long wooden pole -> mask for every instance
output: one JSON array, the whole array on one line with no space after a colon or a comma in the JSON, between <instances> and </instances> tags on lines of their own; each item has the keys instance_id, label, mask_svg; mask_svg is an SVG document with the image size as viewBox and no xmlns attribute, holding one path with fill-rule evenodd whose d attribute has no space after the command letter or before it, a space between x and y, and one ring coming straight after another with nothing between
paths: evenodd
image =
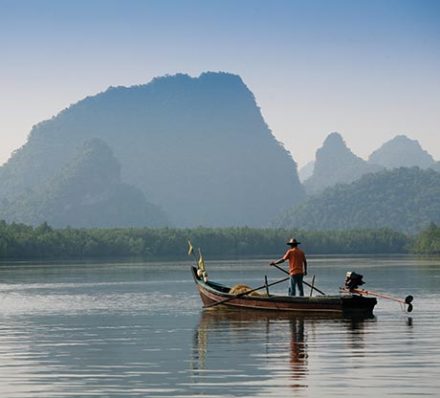
<instances>
[{"instance_id":1,"label":"long wooden pole","mask_svg":"<svg viewBox=\"0 0 440 398\"><path fill-rule=\"evenodd\" d=\"M315 277L315 275L313 275L312 281L311 286L312 284L312 287L310 291L310 297L312 297L314 285Z\"/></svg>"},{"instance_id":2,"label":"long wooden pole","mask_svg":"<svg viewBox=\"0 0 440 398\"><path fill-rule=\"evenodd\" d=\"M269 284L265 284L257 288L241 293L238 294L215 303L203 306L205 307L203 308L208 308L216 306L232 300L249 294L258 290L265 288L284 282L290 278L291 277L287 277Z\"/></svg>"},{"instance_id":3,"label":"long wooden pole","mask_svg":"<svg viewBox=\"0 0 440 398\"><path fill-rule=\"evenodd\" d=\"M305 281L303 281L304 284L309 287L318 292L322 295L327 295L324 292L315 287L316 286L311 285ZM286 274L290 274L287 271L275 264L273 266L275 267Z\"/></svg>"}]
</instances>

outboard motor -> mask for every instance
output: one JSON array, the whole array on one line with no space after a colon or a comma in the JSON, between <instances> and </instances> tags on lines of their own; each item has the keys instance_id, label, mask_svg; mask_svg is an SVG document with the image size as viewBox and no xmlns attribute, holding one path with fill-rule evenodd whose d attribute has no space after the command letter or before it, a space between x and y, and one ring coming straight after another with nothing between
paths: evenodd
<instances>
[{"instance_id":1,"label":"outboard motor","mask_svg":"<svg viewBox=\"0 0 440 398\"><path fill-rule=\"evenodd\" d=\"M358 274L354 272L348 272L346 273L345 284L345 288L349 290L357 289L357 288L365 283L362 279L363 275Z\"/></svg>"}]
</instances>

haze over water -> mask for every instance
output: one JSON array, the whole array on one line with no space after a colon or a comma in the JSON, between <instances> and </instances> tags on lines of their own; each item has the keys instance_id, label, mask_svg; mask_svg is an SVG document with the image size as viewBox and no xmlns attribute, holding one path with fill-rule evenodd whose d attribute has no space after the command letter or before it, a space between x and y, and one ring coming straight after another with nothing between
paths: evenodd
<instances>
[{"instance_id":1,"label":"haze over water","mask_svg":"<svg viewBox=\"0 0 440 398\"><path fill-rule=\"evenodd\" d=\"M254 312L203 311L189 271L189 263L181 263L43 264L2 264L0 268L0 295L2 306L0 317L0 389L6 397L67 397L71 396L142 397L185 397L196 396L215 397L296 396L305 397L436 396L440 387L439 300L440 259L419 259L410 257L362 258L311 258L310 275L316 274L318 287L328 293L336 293L347 271L353 270L363 274L367 289L378 290L402 297L414 295L414 311L410 314L403 312L398 303L379 300L374 318L359 320L288 315L270 315ZM245 283L254 287L261 286L265 273L271 282L284 276L266 265L269 261L207 261L210 279L228 284ZM285 292L283 285L271 292Z\"/></svg>"}]
</instances>

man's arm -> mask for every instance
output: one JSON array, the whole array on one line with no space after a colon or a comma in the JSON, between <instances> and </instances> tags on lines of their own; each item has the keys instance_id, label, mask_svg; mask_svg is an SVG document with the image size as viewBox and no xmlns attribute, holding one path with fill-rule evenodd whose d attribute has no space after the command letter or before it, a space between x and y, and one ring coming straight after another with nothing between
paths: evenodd
<instances>
[{"instance_id":1,"label":"man's arm","mask_svg":"<svg viewBox=\"0 0 440 398\"><path fill-rule=\"evenodd\" d=\"M281 258L275 261L272 261L270 264L271 266L276 265L282 263L286 261L284 258Z\"/></svg>"},{"instance_id":2,"label":"man's arm","mask_svg":"<svg viewBox=\"0 0 440 398\"><path fill-rule=\"evenodd\" d=\"M306 277L307 273L307 261L305 257L304 258L304 274Z\"/></svg>"}]
</instances>

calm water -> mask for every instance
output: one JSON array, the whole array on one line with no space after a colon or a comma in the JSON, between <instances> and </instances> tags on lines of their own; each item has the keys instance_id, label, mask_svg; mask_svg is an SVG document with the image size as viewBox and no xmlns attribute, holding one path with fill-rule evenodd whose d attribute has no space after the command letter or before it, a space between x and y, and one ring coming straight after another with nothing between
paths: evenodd
<instances>
[{"instance_id":1,"label":"calm water","mask_svg":"<svg viewBox=\"0 0 440 398\"><path fill-rule=\"evenodd\" d=\"M203 312L189 272L190 263L46 264L0 264L0 392L2 397L188 397L192 396L215 397L369 397L440 396L440 259L420 259L408 257L366 258L310 258L310 274L316 274L316 286L329 293L336 293L347 271L352 270L364 274L365 287L404 297L411 293L414 297L414 312L404 313L398 303L380 300L373 319L356 320L331 318L268 315L257 313ZM253 287L262 285L266 273L271 282L283 277L280 272L265 265L268 261L207 262L210 279L229 284L245 283ZM283 293L287 287L281 286L271 291Z\"/></svg>"}]
</instances>

